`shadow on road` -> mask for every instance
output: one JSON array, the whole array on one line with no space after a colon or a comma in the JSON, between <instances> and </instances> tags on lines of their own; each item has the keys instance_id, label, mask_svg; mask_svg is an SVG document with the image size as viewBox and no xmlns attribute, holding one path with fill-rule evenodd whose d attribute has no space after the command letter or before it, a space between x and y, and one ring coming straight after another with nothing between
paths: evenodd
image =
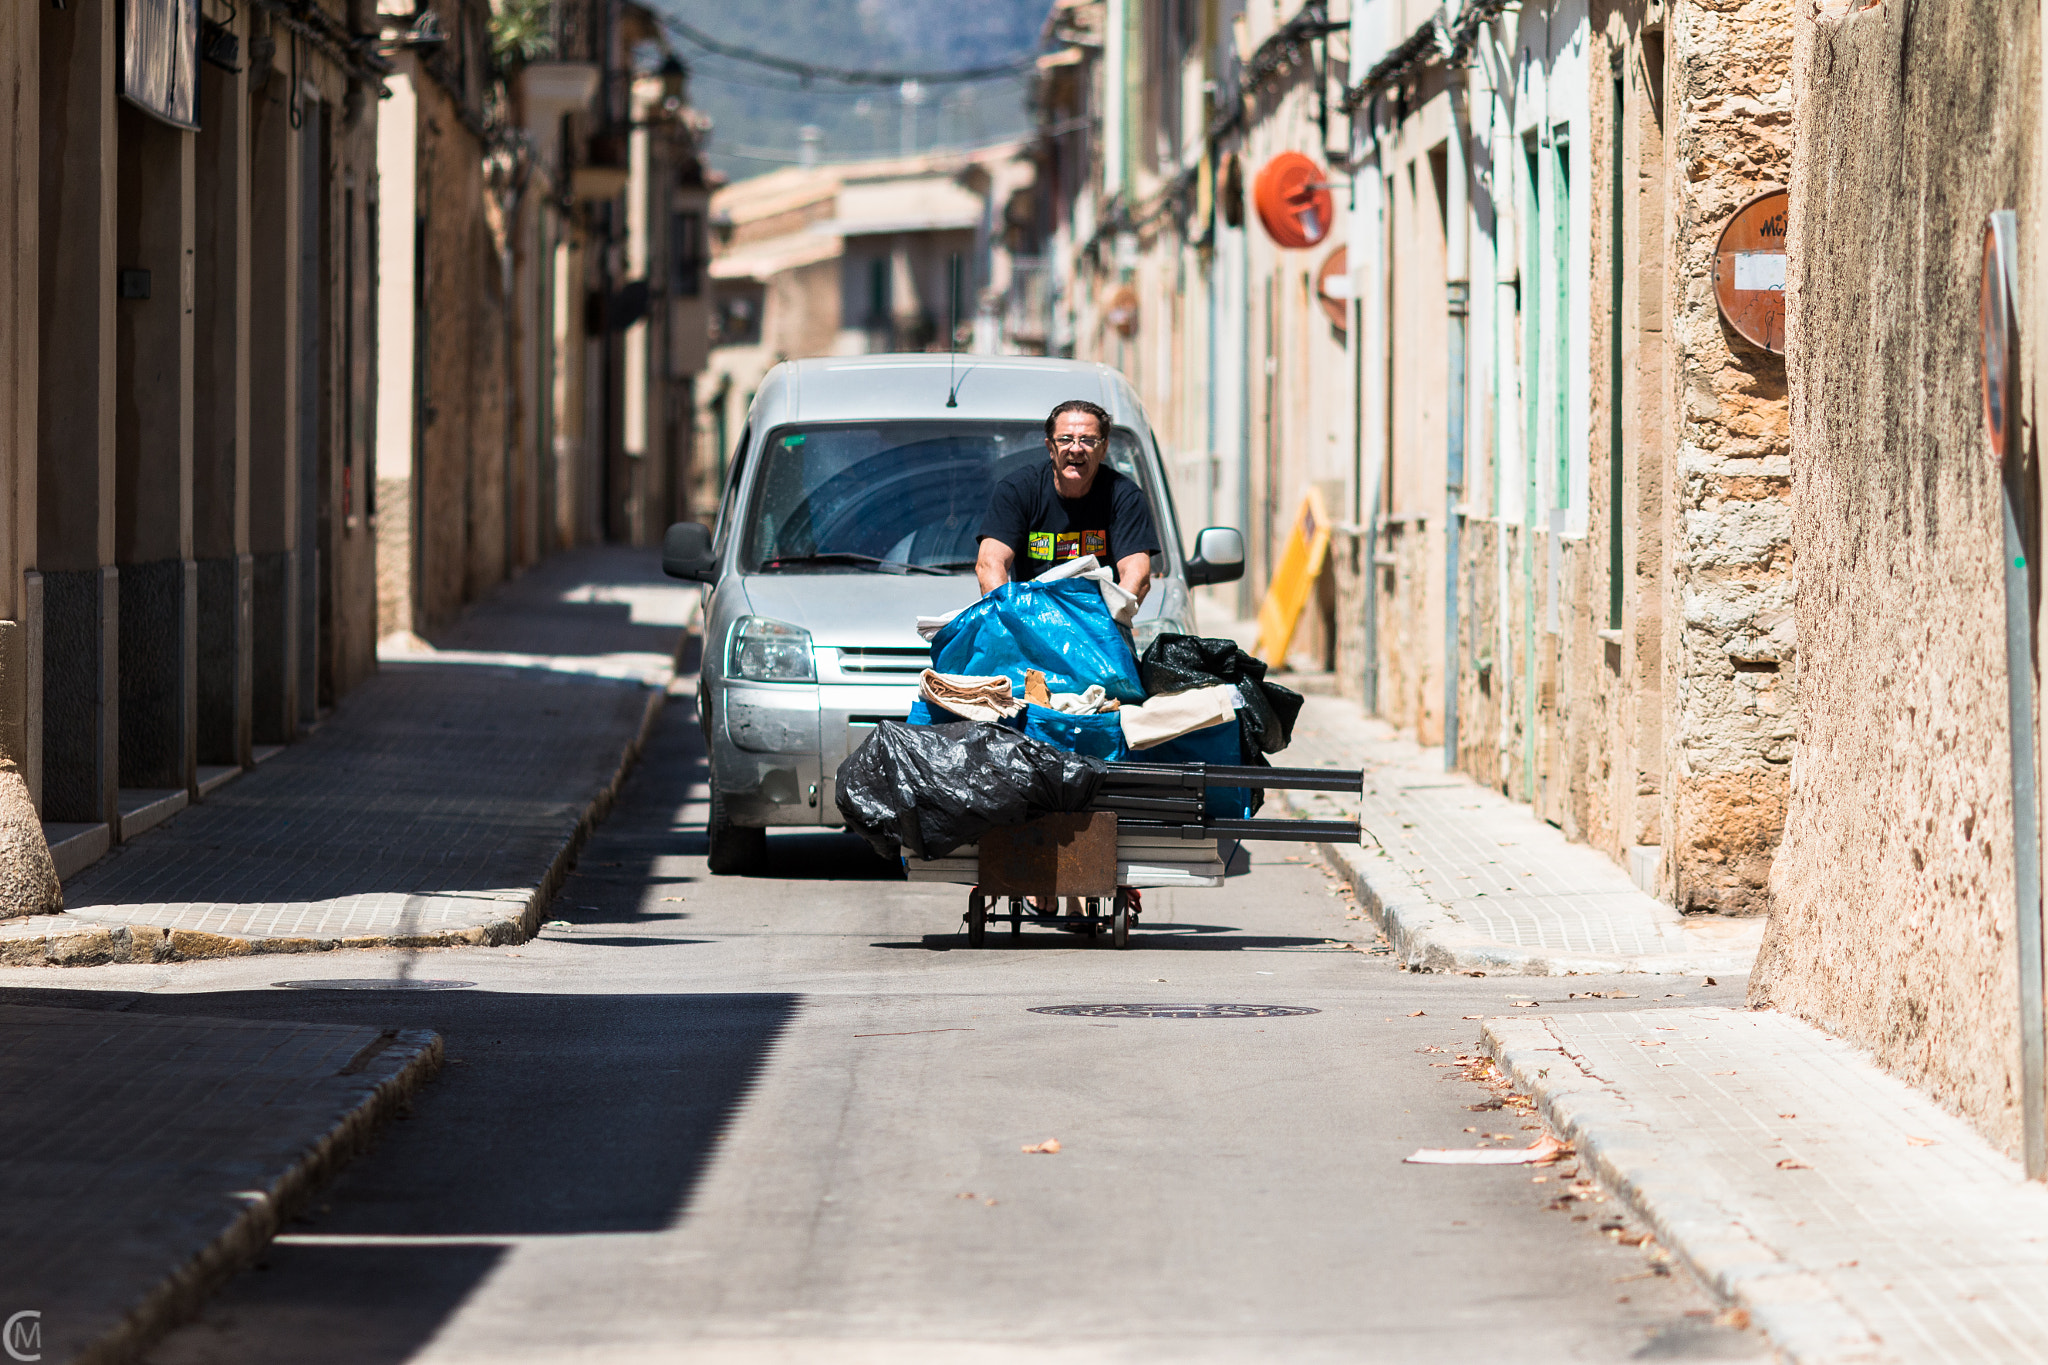
<instances>
[{"instance_id":1,"label":"shadow on road","mask_svg":"<svg viewBox=\"0 0 2048 1365\"><path fill-rule=\"evenodd\" d=\"M1217 928L1204 931L1232 936L1211 938L1188 932L1190 926L1173 925L1151 930L1141 925L1133 930L1128 951L1151 950L1190 951L1350 951L1342 944L1322 938L1279 936L1234 935L1233 931ZM1093 938L1044 926L1027 926L1020 937L1012 937L1008 924L990 924L986 948L972 951L1040 950L1097 947L1110 949L1106 932ZM964 929L952 932L927 934L917 941L873 943L872 948L921 950L940 952L969 949Z\"/></svg>"},{"instance_id":2,"label":"shadow on road","mask_svg":"<svg viewBox=\"0 0 2048 1365\"><path fill-rule=\"evenodd\" d=\"M144 1004L149 1013L434 1029L446 1040L444 1072L283 1231L319 1241L273 1245L263 1268L237 1277L194 1326L168 1340L151 1358L155 1361L280 1359L269 1350L289 1339L294 1362L369 1365L412 1359L505 1253L497 1238L662 1231L680 1220L720 1141L801 1005L788 993L610 995L448 991L258 991L152 995ZM137 1002L133 992L3 989L0 1001L119 1011ZM304 960L278 960L279 977L307 975Z\"/></svg>"}]
</instances>

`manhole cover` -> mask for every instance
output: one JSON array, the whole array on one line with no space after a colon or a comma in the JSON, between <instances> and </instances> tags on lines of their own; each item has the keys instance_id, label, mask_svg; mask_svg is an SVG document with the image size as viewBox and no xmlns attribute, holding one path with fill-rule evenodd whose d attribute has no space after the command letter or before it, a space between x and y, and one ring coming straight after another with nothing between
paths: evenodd
<instances>
[{"instance_id":1,"label":"manhole cover","mask_svg":"<svg viewBox=\"0 0 2048 1365\"><path fill-rule=\"evenodd\" d=\"M477 983L468 981L432 979L309 979L273 982L273 987L303 990L360 990L364 991L407 990L449 990L470 987Z\"/></svg>"},{"instance_id":2,"label":"manhole cover","mask_svg":"<svg viewBox=\"0 0 2048 1365\"><path fill-rule=\"evenodd\" d=\"M1314 1008L1278 1005L1231 1004L1214 1003L1203 1004L1085 1004L1031 1007L1030 1012L1053 1015L1104 1018L1228 1019L1244 1018L1263 1018L1308 1015L1321 1012Z\"/></svg>"}]
</instances>

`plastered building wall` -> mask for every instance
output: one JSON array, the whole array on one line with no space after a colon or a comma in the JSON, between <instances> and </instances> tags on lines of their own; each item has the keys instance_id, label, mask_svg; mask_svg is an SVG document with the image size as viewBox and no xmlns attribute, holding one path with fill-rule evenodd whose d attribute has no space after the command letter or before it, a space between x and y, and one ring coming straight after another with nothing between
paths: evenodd
<instances>
[{"instance_id":1,"label":"plastered building wall","mask_svg":"<svg viewBox=\"0 0 2048 1365\"><path fill-rule=\"evenodd\" d=\"M1984 437L1978 389L1981 235L1988 212L2011 207L2025 226L2039 213L2040 38L2036 6L1973 0L1940 6L1801 7L1793 57L1798 82L1789 277L1792 521L1800 701L1785 837L1772 870L1772 919L1751 987L1751 1002L1786 1009L1860 1044L2013 1151L2019 1139L2017 970L2001 560L2001 494ZM2037 297L2038 266L2023 249L2021 300Z\"/></svg>"}]
</instances>

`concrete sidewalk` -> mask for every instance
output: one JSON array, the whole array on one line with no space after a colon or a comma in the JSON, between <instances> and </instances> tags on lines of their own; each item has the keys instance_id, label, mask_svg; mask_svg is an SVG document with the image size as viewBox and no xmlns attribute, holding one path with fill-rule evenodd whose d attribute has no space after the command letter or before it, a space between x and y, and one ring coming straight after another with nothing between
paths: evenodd
<instances>
[{"instance_id":1,"label":"concrete sidewalk","mask_svg":"<svg viewBox=\"0 0 2048 1365\"><path fill-rule=\"evenodd\" d=\"M1638 889L1621 868L1589 846L1573 843L1522 805L1444 768L1440 749L1423 750L1342 698L1309 695L1287 750L1273 759L1282 765L1360 767L1366 775L1360 814L1366 837L1362 846L1328 845L1323 853L1344 874L1410 970L1549 975L1633 973L1738 974L1749 970L1762 936L1764 919L1682 914ZM1350 796L1288 792L1285 799L1304 817L1348 817Z\"/></svg>"},{"instance_id":2,"label":"concrete sidewalk","mask_svg":"<svg viewBox=\"0 0 2048 1365\"><path fill-rule=\"evenodd\" d=\"M0 1198L9 1232L0 1241L0 1307L12 1359L103 1362L134 1359L226 1277L259 1254L297 1203L432 1074L441 1057L440 1039L430 1032L356 1026L280 1023L0 1005L0 1147Z\"/></svg>"},{"instance_id":3,"label":"concrete sidewalk","mask_svg":"<svg viewBox=\"0 0 2048 1365\"><path fill-rule=\"evenodd\" d=\"M435 644L395 642L380 653L380 673L348 696L315 732L167 824L115 850L64 885L65 912L0 923L0 963L70 965L382 946L506 943L529 938L590 825L602 818L666 696L698 591L663 579L652 550L596 549L559 554L470 608Z\"/></svg>"},{"instance_id":4,"label":"concrete sidewalk","mask_svg":"<svg viewBox=\"0 0 2048 1365\"><path fill-rule=\"evenodd\" d=\"M2048 1361L2048 1191L1929 1098L1885 1073L1853 1046L1777 1013L1701 1008L1489 1021L1483 1033L1495 1060L1599 1175L1703 1281L1744 1309L1788 1359L1801 1364Z\"/></svg>"}]
</instances>

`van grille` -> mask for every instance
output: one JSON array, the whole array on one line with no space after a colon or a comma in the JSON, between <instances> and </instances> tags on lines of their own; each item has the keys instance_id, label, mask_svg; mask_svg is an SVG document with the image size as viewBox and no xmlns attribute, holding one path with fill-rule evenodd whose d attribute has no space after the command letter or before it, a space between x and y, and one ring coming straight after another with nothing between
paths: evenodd
<instances>
[{"instance_id":1,"label":"van grille","mask_svg":"<svg viewBox=\"0 0 2048 1365\"><path fill-rule=\"evenodd\" d=\"M931 665L929 649L909 647L875 647L862 649L841 649L839 657L839 667L844 674L915 676Z\"/></svg>"}]
</instances>

